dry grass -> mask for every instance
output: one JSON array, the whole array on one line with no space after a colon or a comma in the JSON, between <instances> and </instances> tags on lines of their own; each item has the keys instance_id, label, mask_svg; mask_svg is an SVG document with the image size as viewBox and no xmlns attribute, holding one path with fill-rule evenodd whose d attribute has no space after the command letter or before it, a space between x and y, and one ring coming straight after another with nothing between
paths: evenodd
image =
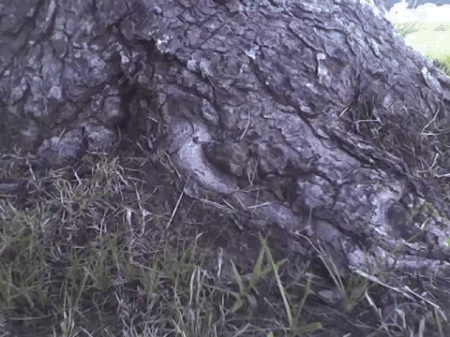
<instances>
[{"instance_id":1,"label":"dry grass","mask_svg":"<svg viewBox=\"0 0 450 337\"><path fill-rule=\"evenodd\" d=\"M355 275L345 278L336 273L331 263L323 261L326 268L296 260L282 258L278 260L265 239L261 238L252 243L240 242L242 246L251 245L256 254L250 264L240 251L229 254L211 240L201 240L208 232L181 222L189 219L184 215L176 217L175 206L181 211L188 205L179 200L180 191L175 191L164 211L157 212L157 189L164 191L164 186L156 184L150 190L138 171L146 166L142 159L98 154L89 157L69 175L62 171L51 171L43 178L36 178L26 200L20 202L9 197L0 200L0 336L184 336L188 337L215 336L403 336L423 330L430 336L444 336L445 329L440 314L424 302L414 301L418 314L404 311L405 297L400 296L392 314L382 313L379 303L387 288L373 280ZM154 182L165 183L162 173L153 170ZM384 282L390 283L391 275L384 275ZM421 318L423 322L423 328L416 326ZM158 166L168 168L170 163Z\"/></svg>"},{"instance_id":2,"label":"dry grass","mask_svg":"<svg viewBox=\"0 0 450 337\"><path fill-rule=\"evenodd\" d=\"M213 260L209 257L209 268L205 266L206 251L197 245L198 235L181 237L179 233L166 231L166 224L173 219L166 214L154 214L146 209L144 205L152 195L145 195L140 181L119 164L119 159L98 155L84 163L82 178L77 170L71 179L61 172L51 172L44 180L35 182L32 195L27 198L26 205L20 205L9 198L0 201L0 336L236 336L277 335L281 333L293 336L320 329L321 324L305 322L298 317L301 312L295 302L289 303L279 276L279 265L272 260L265 262L270 251L265 247L256 263L251 278L240 274L238 265L220 258ZM256 301L259 284L271 280L278 280L278 289L286 299L284 303L274 303L263 310L271 314L265 318L255 311L255 305L271 297L269 293ZM232 266L234 272L227 277L222 274ZM307 297L305 293L299 299L298 304ZM286 311L280 313L280 307Z\"/></svg>"}]
</instances>

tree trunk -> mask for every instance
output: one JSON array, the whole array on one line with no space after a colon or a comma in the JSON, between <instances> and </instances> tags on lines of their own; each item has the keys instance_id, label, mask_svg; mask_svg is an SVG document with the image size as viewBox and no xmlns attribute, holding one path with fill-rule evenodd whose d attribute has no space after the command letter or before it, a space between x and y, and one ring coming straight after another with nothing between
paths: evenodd
<instances>
[{"instance_id":1,"label":"tree trunk","mask_svg":"<svg viewBox=\"0 0 450 337\"><path fill-rule=\"evenodd\" d=\"M167 153L186 182L185 194L194 199L215 198L237 212L236 223L249 231L277 228L280 240L288 240L291 251L309 256L321 251L343 272L375 275L391 268L404 275L410 273L440 277L450 276L450 222L446 194L450 164L448 159L450 96L450 79L395 35L392 26L383 15L384 10L364 1L296 1L178 0L16 1L4 1L0 6L0 44L1 147L6 154L14 146L37 154L32 160L36 168L67 165L89 151L107 148L117 139L117 131L142 136L135 141L146 144L153 155Z\"/></svg>"}]
</instances>

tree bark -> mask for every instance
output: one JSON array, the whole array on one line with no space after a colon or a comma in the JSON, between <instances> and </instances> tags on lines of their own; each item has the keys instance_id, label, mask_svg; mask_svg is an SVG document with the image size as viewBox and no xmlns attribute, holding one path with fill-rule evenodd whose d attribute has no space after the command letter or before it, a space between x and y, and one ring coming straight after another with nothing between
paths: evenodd
<instances>
[{"instance_id":1,"label":"tree bark","mask_svg":"<svg viewBox=\"0 0 450 337\"><path fill-rule=\"evenodd\" d=\"M117 139L117 129L144 136L149 152L167 153L186 182L186 195L197 200L213 194L238 212L237 223L248 230L278 227L289 240L291 250L300 254L316 254L309 242L326 253L341 271L375 274L391 269L443 277L450 276L450 252L447 242L450 237L450 212L445 195L450 163L448 159L450 96L450 79L395 35L391 24L384 18L383 9L364 1L288 1L186 0L4 1L0 6L0 55L1 147L6 154L14 146L36 154L32 161L37 167L62 166L80 158L87 151L107 148Z\"/></svg>"}]
</instances>

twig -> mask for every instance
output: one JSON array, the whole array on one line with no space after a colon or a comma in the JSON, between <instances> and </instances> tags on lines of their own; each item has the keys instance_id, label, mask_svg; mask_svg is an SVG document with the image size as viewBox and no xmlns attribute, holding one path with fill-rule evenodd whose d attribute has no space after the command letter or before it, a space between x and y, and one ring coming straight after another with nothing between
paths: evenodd
<instances>
[{"instance_id":1,"label":"twig","mask_svg":"<svg viewBox=\"0 0 450 337\"><path fill-rule=\"evenodd\" d=\"M166 231L168 229L176 213L183 196L184 196L184 192L186 188L190 178L190 173L189 175L184 186L182 191L178 199L174 209L172 213L168 223L166 227Z\"/></svg>"}]
</instances>

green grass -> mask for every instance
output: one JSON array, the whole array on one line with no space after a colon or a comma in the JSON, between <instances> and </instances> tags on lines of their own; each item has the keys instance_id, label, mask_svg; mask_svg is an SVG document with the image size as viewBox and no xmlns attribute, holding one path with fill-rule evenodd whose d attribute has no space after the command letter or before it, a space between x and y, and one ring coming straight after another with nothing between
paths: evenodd
<instances>
[{"instance_id":1,"label":"green grass","mask_svg":"<svg viewBox=\"0 0 450 337\"><path fill-rule=\"evenodd\" d=\"M149 164L128 154L119 156L93 155L87 158L71 177L61 171L49 172L47 176L32 183L31 194L24 203L10 198L0 199L0 336L184 336L189 337L218 336L336 336L351 332L375 337L390 329L382 316L373 316L375 303L386 290L376 283L358 275L342 276L324 251L317 250L319 258L316 263L283 257L279 250L270 248L270 237L239 243L237 250L227 249L213 240L203 240L209 233L184 222L189 220L186 216L177 217L174 209L195 209L187 200L178 200L179 191L174 190L170 204L164 212L156 212L157 190L166 191L164 173L175 179L176 173L169 170L171 164L153 165L146 182L139 173ZM253 258L244 255L239 247L246 247L255 253ZM207 224L215 234L223 225L212 222ZM211 207L201 204L202 212L215 213ZM329 298L330 292L337 294L337 300ZM437 323L437 313L428 320ZM152 180L153 187L149 190L148 179ZM237 239L236 233L231 233L229 237ZM231 229L222 229L225 236ZM321 261L326 268L319 267Z\"/></svg>"},{"instance_id":2,"label":"green grass","mask_svg":"<svg viewBox=\"0 0 450 337\"><path fill-rule=\"evenodd\" d=\"M142 231L145 214L144 201L149 198L139 186L140 182L131 178L132 172L127 172L118 162L118 158L109 159L99 155L93 162L86 164L90 171L67 180L61 172L51 172L44 182L36 182L31 203L21 208L11 199L0 199L0 335L33 336L231 336L281 335L294 336L321 329L320 323L299 318L301 307L309 293L288 296L280 276L280 269L284 263L274 261L267 246L261 246L260 256L253 267L250 279L241 270L239 261L211 259L206 250L197 245L198 235L190 236L166 231L165 226L170 219L166 214L153 215L154 221L149 221L148 233ZM270 296L261 297L255 296L272 282L277 285L276 298L282 296L284 301L267 306L262 302L269 301ZM228 277L221 276L231 269Z\"/></svg>"},{"instance_id":3,"label":"green grass","mask_svg":"<svg viewBox=\"0 0 450 337\"><path fill-rule=\"evenodd\" d=\"M450 76L450 55L444 53L437 48L432 48L425 51L427 52L423 51L423 56L427 58L428 60L433 61L437 64L438 68L442 70L446 74ZM412 34L419 32L422 27L421 22L393 22L394 27L396 34L404 38ZM439 31L446 30L441 27L437 27L432 33ZM427 42L433 41L434 37L427 35ZM447 27L448 35L450 32Z\"/></svg>"},{"instance_id":4,"label":"green grass","mask_svg":"<svg viewBox=\"0 0 450 337\"><path fill-rule=\"evenodd\" d=\"M420 29L420 24L417 22L410 23L408 22L406 23L395 23L394 25L396 33L400 36L404 38L405 37L416 32Z\"/></svg>"},{"instance_id":5,"label":"green grass","mask_svg":"<svg viewBox=\"0 0 450 337\"><path fill-rule=\"evenodd\" d=\"M431 56L429 57L438 62L438 68L440 68L443 72L449 76L450 76L450 55L440 55L436 56Z\"/></svg>"}]
</instances>

